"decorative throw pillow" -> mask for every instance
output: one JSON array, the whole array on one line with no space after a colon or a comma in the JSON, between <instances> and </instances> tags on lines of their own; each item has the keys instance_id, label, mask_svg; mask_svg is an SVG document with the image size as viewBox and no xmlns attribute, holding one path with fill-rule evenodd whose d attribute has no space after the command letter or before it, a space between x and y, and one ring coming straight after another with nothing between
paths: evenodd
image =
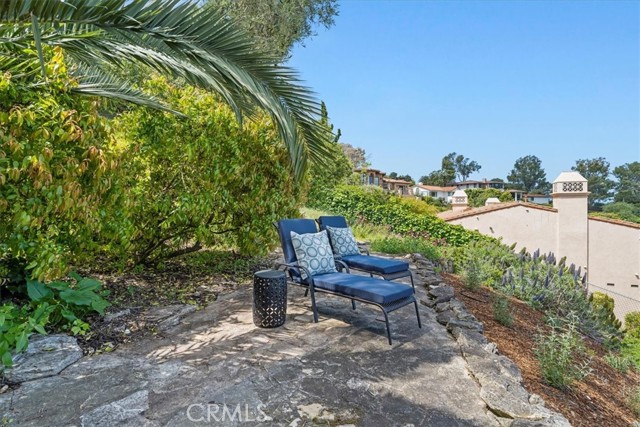
<instances>
[{"instance_id":1,"label":"decorative throw pillow","mask_svg":"<svg viewBox=\"0 0 640 427\"><path fill-rule=\"evenodd\" d=\"M334 254L339 256L358 255L360 254L356 241L350 228L338 228L327 226L326 229L328 230Z\"/></svg>"},{"instance_id":2,"label":"decorative throw pillow","mask_svg":"<svg viewBox=\"0 0 640 427\"><path fill-rule=\"evenodd\" d=\"M320 274L337 272L334 259L326 232L324 230L318 233L297 234L291 230L291 236L292 244L296 254L299 265L309 270L312 276ZM301 275L303 279L307 278L306 273L301 270Z\"/></svg>"}]
</instances>

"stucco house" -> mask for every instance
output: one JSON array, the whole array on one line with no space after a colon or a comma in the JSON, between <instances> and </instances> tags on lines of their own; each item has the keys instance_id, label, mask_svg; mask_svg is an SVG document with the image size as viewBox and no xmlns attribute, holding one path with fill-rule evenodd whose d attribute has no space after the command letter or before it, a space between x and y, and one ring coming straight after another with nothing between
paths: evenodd
<instances>
[{"instance_id":1,"label":"stucco house","mask_svg":"<svg viewBox=\"0 0 640 427\"><path fill-rule=\"evenodd\" d=\"M456 190L456 186L444 186L446 187L418 184L416 184L410 188L411 193L417 196L437 198L446 202L450 202L450 199L453 195Z\"/></svg>"},{"instance_id":2,"label":"stucco house","mask_svg":"<svg viewBox=\"0 0 640 427\"><path fill-rule=\"evenodd\" d=\"M399 195L404 195L402 196L410 195L410 189L412 182L400 179L382 178L382 186L384 190L395 193Z\"/></svg>"},{"instance_id":3,"label":"stucco house","mask_svg":"<svg viewBox=\"0 0 640 427\"><path fill-rule=\"evenodd\" d=\"M359 173L361 178L360 181L361 185L371 185L378 186L382 187L384 177L386 173L376 169L355 169L354 172Z\"/></svg>"},{"instance_id":4,"label":"stucco house","mask_svg":"<svg viewBox=\"0 0 640 427\"><path fill-rule=\"evenodd\" d=\"M588 195L587 180L576 172L562 172L553 183L552 207L526 202L514 202L495 204L473 209L464 206L464 202L458 203L458 209L438 214L444 220L492 237L501 238L506 245L516 244L516 251L524 247L530 252L540 249L543 253L554 252L558 258L566 256L568 263L574 263L586 272L590 290L604 292L613 297L616 302L615 311L621 319L627 311L640 310L640 224L604 218L588 217Z\"/></svg>"}]
</instances>

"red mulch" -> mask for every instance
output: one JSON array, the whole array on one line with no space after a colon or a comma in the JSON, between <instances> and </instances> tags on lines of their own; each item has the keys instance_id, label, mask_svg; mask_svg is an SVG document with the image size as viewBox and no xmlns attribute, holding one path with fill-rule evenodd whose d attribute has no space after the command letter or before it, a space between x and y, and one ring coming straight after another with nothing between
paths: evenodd
<instances>
[{"instance_id":1,"label":"red mulch","mask_svg":"<svg viewBox=\"0 0 640 427\"><path fill-rule=\"evenodd\" d=\"M515 321L510 327L503 326L494 319L492 304L494 294L492 290L484 287L474 292L465 289L461 281L455 275L443 274L445 281L455 288L457 298L484 324L486 337L490 341L496 343L500 353L508 357L520 368L526 389L541 396L548 407L562 414L576 427L606 427L630 426L636 418L632 412L625 404L629 392L640 383L640 373L631 370L624 374L609 366L603 358L606 352L602 347L590 341L587 345L595 352L591 363L592 373L567 391L561 391L545 384L542 379L539 366L533 351L535 337L539 330L547 328L542 313L515 299L511 299L510 303Z\"/></svg>"}]
</instances>

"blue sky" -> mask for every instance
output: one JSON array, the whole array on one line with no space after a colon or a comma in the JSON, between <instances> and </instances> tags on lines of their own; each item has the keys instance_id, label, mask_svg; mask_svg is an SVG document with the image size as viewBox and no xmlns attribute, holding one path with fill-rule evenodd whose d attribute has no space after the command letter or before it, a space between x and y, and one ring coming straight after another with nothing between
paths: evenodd
<instances>
[{"instance_id":1,"label":"blue sky","mask_svg":"<svg viewBox=\"0 0 640 427\"><path fill-rule=\"evenodd\" d=\"M453 150L479 162L483 168L472 179L506 177L517 158L531 154L539 156L550 182L562 171L571 169L577 159L604 156L614 166L640 159L640 1L347 1L343 0L334 26L327 30L319 29L317 36L296 47L289 63L327 105L331 122L343 131L341 141L365 148L373 167L389 172L407 173L416 179L440 167L441 158Z\"/></svg>"}]
</instances>

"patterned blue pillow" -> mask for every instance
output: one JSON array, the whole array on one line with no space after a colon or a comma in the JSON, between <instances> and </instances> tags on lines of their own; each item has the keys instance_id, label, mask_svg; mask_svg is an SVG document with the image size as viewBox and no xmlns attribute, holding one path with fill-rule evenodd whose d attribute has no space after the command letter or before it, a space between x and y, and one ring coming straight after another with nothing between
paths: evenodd
<instances>
[{"instance_id":1,"label":"patterned blue pillow","mask_svg":"<svg viewBox=\"0 0 640 427\"><path fill-rule=\"evenodd\" d=\"M334 259L326 232L324 230L318 233L298 234L292 231L290 231L292 243L299 265L308 269L312 276L320 274L337 272ZM307 278L306 273L301 270L301 275L303 279Z\"/></svg>"},{"instance_id":2,"label":"patterned blue pillow","mask_svg":"<svg viewBox=\"0 0 640 427\"><path fill-rule=\"evenodd\" d=\"M338 228L327 226L326 229L328 230L334 254L340 256L359 255L360 253L355 238L351 229L349 228Z\"/></svg>"}]
</instances>

